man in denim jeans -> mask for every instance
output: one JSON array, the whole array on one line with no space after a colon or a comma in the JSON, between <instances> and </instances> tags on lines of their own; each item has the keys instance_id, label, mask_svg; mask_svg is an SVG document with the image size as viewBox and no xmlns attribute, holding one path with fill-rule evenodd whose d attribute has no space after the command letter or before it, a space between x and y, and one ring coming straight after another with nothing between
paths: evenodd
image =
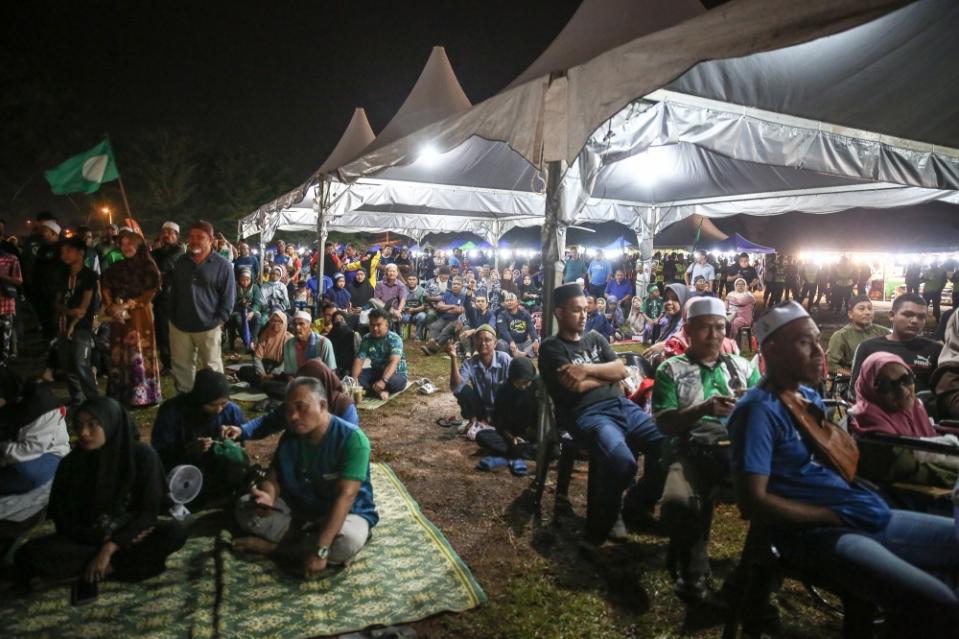
<instances>
[{"instance_id":1,"label":"man in denim jeans","mask_svg":"<svg viewBox=\"0 0 959 639\"><path fill-rule=\"evenodd\" d=\"M769 527L770 536L784 558L806 570L829 578L863 600L881 607L885 616L888 636L955 636L959 600L952 584L940 579L954 577L959 567L959 548L952 519L921 513L891 509L880 496L855 482L848 482L808 447L793 416L780 397L792 392L801 404L820 417L823 403L812 387L820 382L825 358L818 329L801 305L791 301L769 311L752 326L760 343L768 376L742 398L731 417L729 429L732 440L732 463L739 504L744 517Z\"/></svg>"},{"instance_id":2,"label":"man in denim jeans","mask_svg":"<svg viewBox=\"0 0 959 639\"><path fill-rule=\"evenodd\" d=\"M57 353L60 367L65 372L72 405L76 406L99 395L92 369L91 357L93 346L92 323L98 304L98 276L91 270L83 265L87 246L82 238L74 237L64 240L61 246L61 261L66 264L68 270L56 295L55 306L58 317Z\"/></svg>"},{"instance_id":3,"label":"man in denim jeans","mask_svg":"<svg viewBox=\"0 0 959 639\"><path fill-rule=\"evenodd\" d=\"M539 351L539 369L554 404L559 427L565 429L602 462L591 466L590 472L598 473L600 488L591 495L590 519L587 523L587 542L599 545L608 537L621 540L626 533L620 516L624 492L633 484L637 468L637 456L641 453L644 459L643 479L627 493L626 505L635 506L648 516L662 493L664 476L660 464L660 450L664 437L654 424L650 416L624 397L620 382L627 376L624 364L613 351L606 339L594 331L584 333L587 311L586 296L578 282L557 287L554 292L554 313L558 321L559 333L544 340Z\"/></svg>"}]
</instances>

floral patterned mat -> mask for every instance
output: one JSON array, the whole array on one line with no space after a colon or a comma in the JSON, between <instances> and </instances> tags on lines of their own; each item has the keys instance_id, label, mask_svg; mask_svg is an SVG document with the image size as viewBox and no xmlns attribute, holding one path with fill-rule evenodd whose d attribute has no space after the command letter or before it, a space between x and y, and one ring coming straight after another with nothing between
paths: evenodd
<instances>
[{"instance_id":1,"label":"floral patterned mat","mask_svg":"<svg viewBox=\"0 0 959 639\"><path fill-rule=\"evenodd\" d=\"M379 624L386 625L412 622L445 611L462 612L486 602L486 595L438 529L429 522L391 469L379 463L372 466L373 491L381 517L371 540L348 568L312 582L286 576L268 559L232 553L229 533L190 538L185 548L171 557L164 575L135 585L106 582L97 601L88 607L70 607L68 588L55 588L25 600L0 602L4 637L262 637L293 638L342 634Z\"/></svg>"}]
</instances>

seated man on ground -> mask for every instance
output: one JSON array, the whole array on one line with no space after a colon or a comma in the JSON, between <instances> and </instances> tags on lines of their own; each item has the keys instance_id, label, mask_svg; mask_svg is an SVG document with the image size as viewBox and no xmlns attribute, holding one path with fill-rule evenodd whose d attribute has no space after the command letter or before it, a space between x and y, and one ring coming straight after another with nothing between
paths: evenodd
<instances>
[{"instance_id":1,"label":"seated man on ground","mask_svg":"<svg viewBox=\"0 0 959 639\"><path fill-rule=\"evenodd\" d=\"M539 369L554 403L559 427L568 431L600 461L596 470L601 477L592 520L587 522L587 540L598 545L613 531L618 538L626 535L620 519L624 492L635 480L638 453L644 454L643 480L630 489L626 504L648 515L661 495L664 477L659 462L663 436L653 423L651 417L625 398L620 383L627 375L624 364L615 354L606 339L594 332L585 332L587 303L581 286L573 282L554 289L554 313L558 322L559 334L545 339L539 355Z\"/></svg>"},{"instance_id":2,"label":"seated man on ground","mask_svg":"<svg viewBox=\"0 0 959 639\"><path fill-rule=\"evenodd\" d=\"M402 337L389 329L389 317L385 310L373 309L369 315L369 331L362 339L353 364L351 375L363 389L383 400L389 399L390 394L405 390L407 382L407 367ZM363 364L368 357L370 361L370 367L364 369Z\"/></svg>"},{"instance_id":3,"label":"seated man on ground","mask_svg":"<svg viewBox=\"0 0 959 639\"><path fill-rule=\"evenodd\" d=\"M273 556L292 572L310 578L318 576L331 564L348 564L365 545L378 518L370 477L370 444L365 434L358 427L330 414L324 383L312 378L296 378L288 388L285 403L288 426L279 443L268 477L238 503L237 522L251 536L234 539L234 549Z\"/></svg>"},{"instance_id":4,"label":"seated man on ground","mask_svg":"<svg viewBox=\"0 0 959 639\"><path fill-rule=\"evenodd\" d=\"M457 400L462 418L466 420L463 431L474 436L479 424L492 425L493 406L497 390L506 380L508 367L512 358L508 354L496 350L495 330L489 324L483 324L476 329L472 336L474 355L459 363L458 351L454 342L447 344L447 352L451 358L450 371L450 388Z\"/></svg>"},{"instance_id":5,"label":"seated man on ground","mask_svg":"<svg viewBox=\"0 0 959 639\"><path fill-rule=\"evenodd\" d=\"M759 374L742 356L721 354L725 333L725 306L718 298L693 298L689 303L684 329L689 345L684 354L667 359L657 368L653 390L653 409L657 426L669 440L664 448L663 463L668 469L662 501L662 523L670 538L670 556L675 564L677 596L688 602L702 602L709 592L711 575L708 552L711 523L717 494L722 483L730 475L727 421L739 396L759 381Z\"/></svg>"},{"instance_id":6,"label":"seated man on ground","mask_svg":"<svg viewBox=\"0 0 959 639\"><path fill-rule=\"evenodd\" d=\"M503 294L504 307L498 314L496 322L497 334L499 338L496 348L501 351L507 352L513 357L525 356L532 357L537 355L540 343L532 317L528 311L520 306L516 295L508 292Z\"/></svg>"},{"instance_id":7,"label":"seated man on ground","mask_svg":"<svg viewBox=\"0 0 959 639\"><path fill-rule=\"evenodd\" d=\"M66 410L45 384L25 383L12 370L0 366L0 521L12 518L19 522L28 519L43 509L49 496L50 484L62 459L70 452L69 439L65 417ZM34 493L38 498L32 504L28 493Z\"/></svg>"},{"instance_id":8,"label":"seated man on ground","mask_svg":"<svg viewBox=\"0 0 959 639\"><path fill-rule=\"evenodd\" d=\"M465 312L466 296L463 290L463 280L458 276L449 280L449 286L441 296L440 300L435 303L435 310L438 316L428 327L428 342L421 347L425 355L433 355L441 349L445 349L446 343L455 338L455 333L460 327L459 322L461 317Z\"/></svg>"},{"instance_id":9,"label":"seated man on ground","mask_svg":"<svg viewBox=\"0 0 959 639\"><path fill-rule=\"evenodd\" d=\"M359 426L359 416L353 400L345 390L339 377L317 358L309 361L297 371L296 376L316 379L322 383L325 389L330 413L353 425ZM222 436L236 440L259 440L278 432L284 431L288 426L285 406L281 403L270 412L246 422L239 421L223 427Z\"/></svg>"},{"instance_id":10,"label":"seated man on ground","mask_svg":"<svg viewBox=\"0 0 959 639\"><path fill-rule=\"evenodd\" d=\"M930 381L932 374L938 365L938 358L943 345L921 335L925 325L927 310L924 300L916 294L905 294L897 297L893 302L890 313L892 328L892 333L885 336L875 337L862 341L855 352L853 362L851 383L854 388L862 362L870 355L876 352L889 352L900 356L910 367L916 379L916 391L922 391L931 389Z\"/></svg>"},{"instance_id":11,"label":"seated man on ground","mask_svg":"<svg viewBox=\"0 0 959 639\"><path fill-rule=\"evenodd\" d=\"M407 285L399 277L399 270L396 264L390 263L383 268L384 278L378 281L374 290L374 298L382 302L387 310L391 321L399 322L403 315L408 295Z\"/></svg>"},{"instance_id":12,"label":"seated man on ground","mask_svg":"<svg viewBox=\"0 0 959 639\"><path fill-rule=\"evenodd\" d=\"M141 580L160 574L165 570L165 559L185 544L187 530L177 521L157 521L165 496L162 467L158 454L148 445L138 442L136 426L125 408L111 398L99 397L85 401L73 417L78 446L62 460L55 475L48 512L56 527L56 533L28 541L15 555L19 576L26 587L34 576L54 579L77 578L84 583L88 593L95 596L97 583L112 575L125 580Z\"/></svg>"},{"instance_id":13,"label":"seated man on ground","mask_svg":"<svg viewBox=\"0 0 959 639\"><path fill-rule=\"evenodd\" d=\"M835 332L830 338L827 350L827 361L828 369L831 374L846 375L851 375L853 366L853 359L859 344L867 339L889 335L889 329L873 323L874 317L874 310L871 300L865 296L856 296L850 299L848 306L848 317L850 321L847 325Z\"/></svg>"},{"instance_id":14,"label":"seated man on ground","mask_svg":"<svg viewBox=\"0 0 959 639\"><path fill-rule=\"evenodd\" d=\"M731 417L732 463L740 510L745 518L767 527L773 542L783 558L807 572L827 578L845 588L848 593L882 608L888 636L948 636L955 632L959 601L953 587L934 575L952 575L959 569L959 548L952 519L890 508L879 495L843 476L820 450L812 447L802 432L816 428L825 420L824 405L812 387L821 381L825 355L821 346L819 330L803 308L793 301L769 311L753 325L766 366L766 378L739 401Z\"/></svg>"},{"instance_id":15,"label":"seated man on ground","mask_svg":"<svg viewBox=\"0 0 959 639\"><path fill-rule=\"evenodd\" d=\"M335 370L337 366L332 345L329 339L313 331L311 314L301 310L296 312L293 317L294 338L286 341L283 350L283 371L286 376L291 376L309 360L319 358L330 368Z\"/></svg>"},{"instance_id":16,"label":"seated man on ground","mask_svg":"<svg viewBox=\"0 0 959 639\"><path fill-rule=\"evenodd\" d=\"M921 401L916 399L914 375L900 357L891 353L878 352L869 356L863 363L856 387L857 402L852 410L851 429L857 433L917 438L959 447L959 442L954 436L938 436ZM959 466L959 448L955 456L872 443L860 443L859 475L879 484L888 485L896 482L950 488L955 485Z\"/></svg>"},{"instance_id":17,"label":"seated man on ground","mask_svg":"<svg viewBox=\"0 0 959 639\"><path fill-rule=\"evenodd\" d=\"M158 410L152 431L151 444L158 454L167 473L180 464L194 465L202 470L204 478L202 496L206 499L222 497L232 492L243 479L247 465L242 450L219 454L221 445L215 441L224 437L225 427L246 422L242 408L229 400L230 386L224 374L207 368L197 372L193 389L165 401Z\"/></svg>"}]
</instances>

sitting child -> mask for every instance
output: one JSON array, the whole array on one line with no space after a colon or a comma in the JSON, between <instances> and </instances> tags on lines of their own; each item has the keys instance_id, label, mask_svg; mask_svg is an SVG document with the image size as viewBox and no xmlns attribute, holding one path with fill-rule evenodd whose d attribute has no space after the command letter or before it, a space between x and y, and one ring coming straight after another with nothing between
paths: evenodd
<instances>
[{"instance_id":1,"label":"sitting child","mask_svg":"<svg viewBox=\"0 0 959 639\"><path fill-rule=\"evenodd\" d=\"M647 323L643 336L644 343L651 343L657 341L660 325L660 321L664 314L664 301L661 295L661 292L657 284L650 284L647 290L648 294L647 298L642 302L642 312L646 319Z\"/></svg>"}]
</instances>

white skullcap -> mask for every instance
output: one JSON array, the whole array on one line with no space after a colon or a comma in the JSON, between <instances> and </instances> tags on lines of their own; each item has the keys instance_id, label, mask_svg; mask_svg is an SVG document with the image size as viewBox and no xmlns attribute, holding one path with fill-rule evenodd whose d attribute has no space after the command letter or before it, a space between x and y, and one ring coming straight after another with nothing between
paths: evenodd
<instances>
[{"instance_id":1,"label":"white skullcap","mask_svg":"<svg viewBox=\"0 0 959 639\"><path fill-rule=\"evenodd\" d=\"M694 297L688 301L686 308L686 316L687 320L702 316L717 316L726 317L726 308L722 301L714 297Z\"/></svg>"},{"instance_id":2,"label":"white skullcap","mask_svg":"<svg viewBox=\"0 0 959 639\"><path fill-rule=\"evenodd\" d=\"M49 229L58 235L61 233L61 227L55 222L51 220L45 220L40 223L40 225Z\"/></svg>"},{"instance_id":3,"label":"white skullcap","mask_svg":"<svg viewBox=\"0 0 959 639\"><path fill-rule=\"evenodd\" d=\"M180 226L176 223L172 221L165 221L160 229L170 229L179 234L180 232Z\"/></svg>"},{"instance_id":4,"label":"white skullcap","mask_svg":"<svg viewBox=\"0 0 959 639\"><path fill-rule=\"evenodd\" d=\"M298 319L302 319L308 322L312 322L312 317L308 311L302 310L298 310L293 316L294 320Z\"/></svg>"},{"instance_id":5,"label":"white skullcap","mask_svg":"<svg viewBox=\"0 0 959 639\"><path fill-rule=\"evenodd\" d=\"M772 308L764 314L753 323L752 330L761 344L776 331L784 325L796 320L810 317L804 307L794 301L791 301Z\"/></svg>"}]
</instances>

